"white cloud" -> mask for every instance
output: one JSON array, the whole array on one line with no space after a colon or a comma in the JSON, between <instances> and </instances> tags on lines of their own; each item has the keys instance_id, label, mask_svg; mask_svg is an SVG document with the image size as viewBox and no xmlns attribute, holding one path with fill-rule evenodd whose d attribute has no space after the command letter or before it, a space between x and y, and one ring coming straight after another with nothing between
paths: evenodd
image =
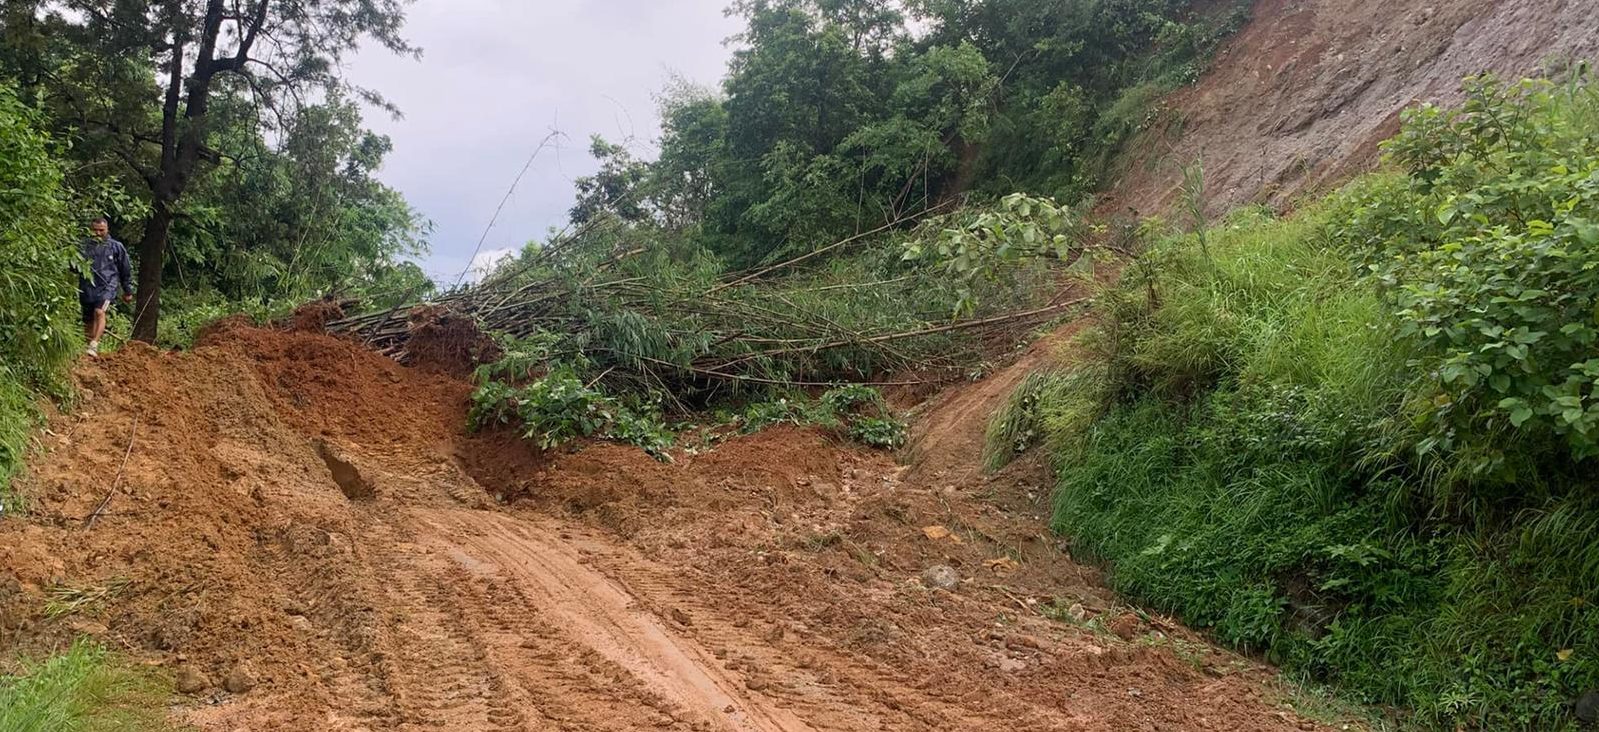
<instances>
[{"instance_id":1,"label":"white cloud","mask_svg":"<svg viewBox=\"0 0 1599 732\"><path fill-rule=\"evenodd\" d=\"M475 282L488 274L499 264L514 255L516 250L509 248L498 248L479 252L471 261L467 274L467 279Z\"/></svg>"},{"instance_id":2,"label":"white cloud","mask_svg":"<svg viewBox=\"0 0 1599 732\"><path fill-rule=\"evenodd\" d=\"M409 7L404 35L425 50L421 61L398 57L370 45L349 61L346 72L352 82L375 89L397 104L405 116L396 121L377 111L367 112L367 125L392 138L395 148L378 175L435 223L431 251L422 263L425 270L445 273L453 283L526 158L553 126L567 135L558 149L544 151L518 186L482 246L490 250L516 249L564 224L574 196L572 179L592 172L596 165L586 154L589 135L599 133L617 143L634 136L634 152L648 156L659 133L653 97L675 72L696 83L716 87L731 51L721 42L739 29L742 21L722 15L727 0L419 0Z\"/></svg>"}]
</instances>

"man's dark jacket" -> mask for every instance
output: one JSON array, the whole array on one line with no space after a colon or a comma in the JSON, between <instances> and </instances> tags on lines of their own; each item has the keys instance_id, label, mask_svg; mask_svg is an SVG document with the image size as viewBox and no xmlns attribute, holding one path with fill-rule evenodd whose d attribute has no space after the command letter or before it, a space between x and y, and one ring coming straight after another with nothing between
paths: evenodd
<instances>
[{"instance_id":1,"label":"man's dark jacket","mask_svg":"<svg viewBox=\"0 0 1599 732\"><path fill-rule=\"evenodd\" d=\"M119 288L127 294L133 294L132 269L128 252L121 242L108 237L103 242L90 237L81 244L81 252L85 261L79 267L80 299L85 303L101 304L115 299Z\"/></svg>"}]
</instances>

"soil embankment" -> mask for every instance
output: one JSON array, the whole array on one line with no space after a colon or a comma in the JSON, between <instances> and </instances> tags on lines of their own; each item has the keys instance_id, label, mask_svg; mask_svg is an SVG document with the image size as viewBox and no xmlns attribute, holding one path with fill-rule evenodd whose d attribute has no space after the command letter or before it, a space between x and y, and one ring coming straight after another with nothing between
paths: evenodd
<instances>
[{"instance_id":1,"label":"soil embankment","mask_svg":"<svg viewBox=\"0 0 1599 732\"><path fill-rule=\"evenodd\" d=\"M631 448L601 445L545 457L506 437L463 433L468 387L452 378L403 367L336 338L229 325L215 331L191 354L133 348L81 367L82 408L54 422L21 488L32 514L0 524L6 652L37 650L84 632L174 675L184 691L178 715L204 730L913 729L1310 729L1279 702L1269 670L1212 647L1163 618L1144 619L1120 606L1045 528L1046 487L1025 467L988 479L956 464L910 473L885 453L862 451L814 431L780 427L662 465ZM111 499L91 529L84 523L115 484Z\"/></svg>"}]
</instances>

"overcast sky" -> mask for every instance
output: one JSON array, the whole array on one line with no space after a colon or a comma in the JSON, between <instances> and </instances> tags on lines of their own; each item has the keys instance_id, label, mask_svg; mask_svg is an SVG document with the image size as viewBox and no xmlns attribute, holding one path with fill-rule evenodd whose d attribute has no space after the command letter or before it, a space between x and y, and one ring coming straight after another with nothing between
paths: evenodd
<instances>
[{"instance_id":1,"label":"overcast sky","mask_svg":"<svg viewBox=\"0 0 1599 732\"><path fill-rule=\"evenodd\" d=\"M593 172L597 166L587 154L589 136L598 133L615 142L630 138L636 155L653 158L659 130L653 99L674 74L707 87L719 83L730 52L723 41L741 29L737 20L724 17L725 0L417 0L408 14L406 37L425 51L420 61L396 57L380 49L365 50L346 65L350 81L376 90L398 105L404 116L397 121L378 111L367 112L367 126L391 137L395 146L378 178L401 191L415 208L434 222L431 254L421 263L430 276L449 284L469 265L474 249L503 197L537 145L554 128L566 134L558 147L544 149L522 180L484 242L479 262L517 249L553 226L563 226L573 198L572 179Z\"/></svg>"}]
</instances>

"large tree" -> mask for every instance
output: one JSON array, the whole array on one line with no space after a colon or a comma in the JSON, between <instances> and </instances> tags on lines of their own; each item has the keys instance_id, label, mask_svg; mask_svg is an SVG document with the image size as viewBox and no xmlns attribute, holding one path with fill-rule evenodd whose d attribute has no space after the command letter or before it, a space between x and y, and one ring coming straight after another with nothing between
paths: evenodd
<instances>
[{"instance_id":1,"label":"large tree","mask_svg":"<svg viewBox=\"0 0 1599 732\"><path fill-rule=\"evenodd\" d=\"M384 104L375 94L348 86L337 74L341 58L368 40L399 54L418 53L399 34L408 0L65 0L5 0L3 40L23 50L7 60L28 90L56 107L56 114L90 147L115 157L148 193L148 206L136 249L140 265L134 336L154 340L161 311L162 279L174 223L183 213L180 204L208 168L234 155L219 132L224 122L281 135L291 133L297 114L349 89L368 101ZM238 100L222 121L216 111L219 100Z\"/></svg>"}]
</instances>

